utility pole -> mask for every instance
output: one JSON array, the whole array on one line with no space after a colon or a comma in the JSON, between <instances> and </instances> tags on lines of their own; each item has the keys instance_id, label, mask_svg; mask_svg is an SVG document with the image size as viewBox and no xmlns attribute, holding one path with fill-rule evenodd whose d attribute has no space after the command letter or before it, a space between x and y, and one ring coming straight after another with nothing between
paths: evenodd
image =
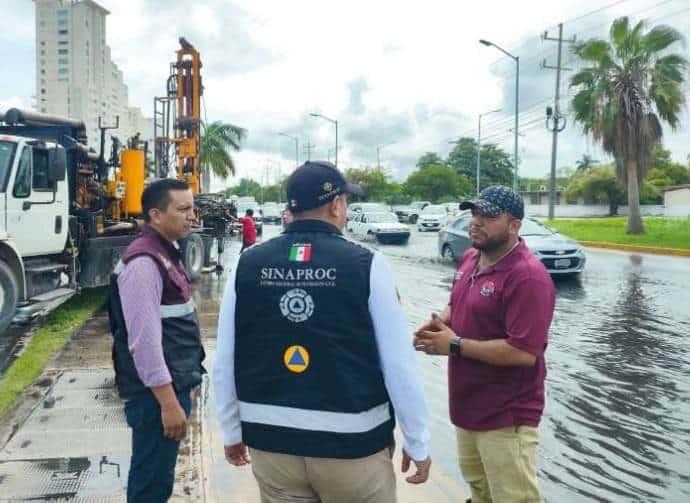
<instances>
[{"instance_id":1,"label":"utility pole","mask_svg":"<svg viewBox=\"0 0 690 503\"><path fill-rule=\"evenodd\" d=\"M476 176L476 194L478 198L480 191L480 176L481 154L481 120L484 116L501 111L501 109L496 109L488 112L479 114L478 119L477 151Z\"/></svg>"},{"instance_id":2,"label":"utility pole","mask_svg":"<svg viewBox=\"0 0 690 503\"><path fill-rule=\"evenodd\" d=\"M547 65L546 60L543 61L542 68L556 70L556 76L554 108L547 107L546 128L552 132L552 144L551 163L549 187L549 209L548 211L549 219L553 219L555 215L556 183L557 148L558 134L564 130L566 126L566 118L561 115L559 102L560 96L560 87L561 71L571 69L562 66L563 25L561 22L558 26L558 38L549 37L548 32L544 32L541 40L550 41L554 41L558 43L557 59L557 65L553 66ZM575 36L571 39L565 40L566 43L575 43Z\"/></svg>"},{"instance_id":3,"label":"utility pole","mask_svg":"<svg viewBox=\"0 0 690 503\"><path fill-rule=\"evenodd\" d=\"M312 149L313 150L315 147L314 143L313 145L308 139L305 145L304 144L304 149L307 156L307 161L310 161Z\"/></svg>"}]
</instances>

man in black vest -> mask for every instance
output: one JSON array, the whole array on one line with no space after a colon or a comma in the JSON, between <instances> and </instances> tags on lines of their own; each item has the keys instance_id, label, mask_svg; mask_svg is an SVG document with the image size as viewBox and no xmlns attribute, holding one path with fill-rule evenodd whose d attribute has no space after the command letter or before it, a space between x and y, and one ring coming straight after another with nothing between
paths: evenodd
<instances>
[{"instance_id":1,"label":"man in black vest","mask_svg":"<svg viewBox=\"0 0 690 503\"><path fill-rule=\"evenodd\" d=\"M115 271L109 298L109 311L112 334L114 338L113 359L119 394L124 401L127 421L132 430L132 452L127 491L127 502L166 502L172 493L179 442L185 435L191 404L190 390L201 383L204 356L194 304L191 297L191 283L183 264L177 241L189 234L194 217L193 194L185 182L168 179L152 183L143 193L142 200L145 223L139 236L129 245Z\"/></svg>"},{"instance_id":2,"label":"man in black vest","mask_svg":"<svg viewBox=\"0 0 690 503\"><path fill-rule=\"evenodd\" d=\"M291 175L287 185L287 195L294 220L282 235L244 251L231 271L221 307L213 379L218 416L223 431L226 460L238 467L251 461L263 502L311 501L384 502L395 501L395 477L391 459L396 413L404 436L402 472L414 462L417 472L406 479L410 483L426 482L431 462L428 453L427 411L405 317L400 306L391 271L382 256L344 238L341 232L346 223L347 193L361 194L360 187L348 183L330 162L306 162Z\"/></svg>"}]
</instances>

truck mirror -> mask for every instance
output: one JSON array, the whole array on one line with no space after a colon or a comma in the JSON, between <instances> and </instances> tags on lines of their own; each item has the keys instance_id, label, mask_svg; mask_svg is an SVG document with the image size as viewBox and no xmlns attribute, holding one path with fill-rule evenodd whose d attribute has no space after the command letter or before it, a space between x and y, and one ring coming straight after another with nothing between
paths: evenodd
<instances>
[{"instance_id":1,"label":"truck mirror","mask_svg":"<svg viewBox=\"0 0 690 503\"><path fill-rule=\"evenodd\" d=\"M48 169L48 177L50 182L53 183L60 181L64 181L66 176L66 151L62 148L55 148L48 151L49 164Z\"/></svg>"}]
</instances>

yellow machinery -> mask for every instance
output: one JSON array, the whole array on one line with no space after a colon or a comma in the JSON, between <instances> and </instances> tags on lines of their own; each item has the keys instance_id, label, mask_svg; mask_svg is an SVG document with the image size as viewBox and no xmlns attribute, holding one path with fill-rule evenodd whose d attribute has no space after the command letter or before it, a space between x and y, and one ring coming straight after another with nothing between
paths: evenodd
<instances>
[{"instance_id":1,"label":"yellow machinery","mask_svg":"<svg viewBox=\"0 0 690 503\"><path fill-rule=\"evenodd\" d=\"M121 168L120 172L122 180L126 187L124 195L124 211L126 216L138 216L142 214L142 207L141 198L144 190L145 170L145 151L136 149L124 149L121 155Z\"/></svg>"},{"instance_id":2,"label":"yellow machinery","mask_svg":"<svg viewBox=\"0 0 690 503\"><path fill-rule=\"evenodd\" d=\"M146 154L147 148L146 143L139 142L138 135L128 141L128 148L123 149L118 152L119 143L114 147L113 158L118 161L113 163L115 170L113 176L107 181L107 193L111 202L110 210L112 219L117 221L142 216L142 209L141 198L145 187L146 169Z\"/></svg>"},{"instance_id":3,"label":"yellow machinery","mask_svg":"<svg viewBox=\"0 0 690 503\"><path fill-rule=\"evenodd\" d=\"M201 192L200 179L201 100L203 92L200 70L202 66L199 53L184 37L180 37L179 42L181 47L177 52L177 60L171 64L171 72L167 82L167 96L154 98L154 124L156 177L168 177L170 169L175 164L176 175L178 179L188 182L195 196Z\"/></svg>"}]
</instances>

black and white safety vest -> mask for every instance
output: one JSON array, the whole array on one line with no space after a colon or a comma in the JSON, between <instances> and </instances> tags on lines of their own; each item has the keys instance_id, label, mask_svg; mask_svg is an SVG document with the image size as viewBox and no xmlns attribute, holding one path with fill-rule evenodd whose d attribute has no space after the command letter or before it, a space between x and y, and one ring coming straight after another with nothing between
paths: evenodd
<instances>
[{"instance_id":1,"label":"black and white safety vest","mask_svg":"<svg viewBox=\"0 0 690 503\"><path fill-rule=\"evenodd\" d=\"M368 305L372 252L344 238L335 226L317 220L297 220L282 235L253 247L241 255L236 273L235 348L235 378L239 402L243 443L265 451L312 457L355 458L369 456L393 444L394 415L385 386Z\"/></svg>"},{"instance_id":2,"label":"black and white safety vest","mask_svg":"<svg viewBox=\"0 0 690 503\"><path fill-rule=\"evenodd\" d=\"M117 278L129 261L140 256L149 256L157 264L163 283L160 311L162 334L162 346L165 362L172 379L172 383L177 391L187 390L200 384L205 370L202 365L205 355L201 340L198 320L193 300L191 283L182 263L180 251L146 224L140 234L126 249L120 261L113 272L108 300L108 308L113 344L112 356L117 388L122 399L129 399L149 391L140 379L128 346L128 335L123 313Z\"/></svg>"}]
</instances>

